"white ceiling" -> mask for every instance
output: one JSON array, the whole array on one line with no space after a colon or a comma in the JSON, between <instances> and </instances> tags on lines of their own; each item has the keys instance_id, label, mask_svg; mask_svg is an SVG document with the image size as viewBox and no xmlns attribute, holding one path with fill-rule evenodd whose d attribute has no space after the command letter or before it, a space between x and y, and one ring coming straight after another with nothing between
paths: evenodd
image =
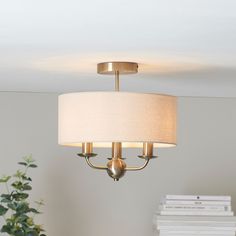
<instances>
[{"instance_id":1,"label":"white ceiling","mask_svg":"<svg viewBox=\"0 0 236 236\"><path fill-rule=\"evenodd\" d=\"M99 0L42 0L38 1L26 0L13 0L9 1L1 1L0 14L0 91L60 92L96 90L106 90L113 89L113 80L96 74L96 63L113 60L128 60L140 63L140 71L139 75L125 76L121 81L121 89L125 90L159 92L182 96L236 97L236 0L230 0Z\"/></svg>"}]
</instances>

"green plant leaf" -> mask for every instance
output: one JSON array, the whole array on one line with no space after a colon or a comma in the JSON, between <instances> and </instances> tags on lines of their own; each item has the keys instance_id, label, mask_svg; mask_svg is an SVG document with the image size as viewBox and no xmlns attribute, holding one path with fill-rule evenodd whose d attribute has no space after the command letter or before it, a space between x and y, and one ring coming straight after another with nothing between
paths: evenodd
<instances>
[{"instance_id":1,"label":"green plant leaf","mask_svg":"<svg viewBox=\"0 0 236 236\"><path fill-rule=\"evenodd\" d=\"M13 235L16 236L24 236L25 235L23 230L16 230Z\"/></svg>"},{"instance_id":2,"label":"green plant leaf","mask_svg":"<svg viewBox=\"0 0 236 236\"><path fill-rule=\"evenodd\" d=\"M36 168L38 166L35 164L30 164L29 167L32 168Z\"/></svg>"},{"instance_id":3,"label":"green plant leaf","mask_svg":"<svg viewBox=\"0 0 236 236\"><path fill-rule=\"evenodd\" d=\"M6 203L11 202L11 195L9 194L2 194L0 195L1 201L2 203Z\"/></svg>"},{"instance_id":4,"label":"green plant leaf","mask_svg":"<svg viewBox=\"0 0 236 236\"><path fill-rule=\"evenodd\" d=\"M43 231L44 231L41 225L35 225L34 230L38 233L42 232Z\"/></svg>"},{"instance_id":5,"label":"green plant leaf","mask_svg":"<svg viewBox=\"0 0 236 236\"><path fill-rule=\"evenodd\" d=\"M19 165L27 166L28 164L25 162L18 162Z\"/></svg>"},{"instance_id":6,"label":"green plant leaf","mask_svg":"<svg viewBox=\"0 0 236 236\"><path fill-rule=\"evenodd\" d=\"M12 231L12 228L10 224L5 224L7 225L3 225L1 229L1 230L2 233L6 233L10 235L11 235Z\"/></svg>"},{"instance_id":7,"label":"green plant leaf","mask_svg":"<svg viewBox=\"0 0 236 236\"><path fill-rule=\"evenodd\" d=\"M40 212L34 208L30 208L29 211L35 213L36 214L40 214Z\"/></svg>"},{"instance_id":8,"label":"green plant leaf","mask_svg":"<svg viewBox=\"0 0 236 236\"><path fill-rule=\"evenodd\" d=\"M23 182L19 181L16 181L12 183L11 186L16 189L19 190L23 190Z\"/></svg>"},{"instance_id":9,"label":"green plant leaf","mask_svg":"<svg viewBox=\"0 0 236 236\"><path fill-rule=\"evenodd\" d=\"M11 177L12 176L2 176L1 180L0 178L0 183L5 183L9 181Z\"/></svg>"},{"instance_id":10,"label":"green plant leaf","mask_svg":"<svg viewBox=\"0 0 236 236\"><path fill-rule=\"evenodd\" d=\"M43 206L44 204L44 200L42 199L38 200L40 201L35 201L36 204L40 206Z\"/></svg>"},{"instance_id":11,"label":"green plant leaf","mask_svg":"<svg viewBox=\"0 0 236 236\"><path fill-rule=\"evenodd\" d=\"M36 161L32 158L32 155L27 156L23 157L23 159L28 165Z\"/></svg>"},{"instance_id":12,"label":"green plant leaf","mask_svg":"<svg viewBox=\"0 0 236 236\"><path fill-rule=\"evenodd\" d=\"M32 190L32 187L27 183L25 184L24 184L22 188L23 190L28 191Z\"/></svg>"},{"instance_id":13,"label":"green plant leaf","mask_svg":"<svg viewBox=\"0 0 236 236\"><path fill-rule=\"evenodd\" d=\"M11 195L9 194L1 194L0 197L3 198L9 198L10 200Z\"/></svg>"},{"instance_id":14,"label":"green plant leaf","mask_svg":"<svg viewBox=\"0 0 236 236\"><path fill-rule=\"evenodd\" d=\"M17 171L14 175L14 177L21 178L22 178L23 175L24 177L24 173L22 171L18 170Z\"/></svg>"},{"instance_id":15,"label":"green plant leaf","mask_svg":"<svg viewBox=\"0 0 236 236\"><path fill-rule=\"evenodd\" d=\"M17 217L16 221L17 223L21 223L23 226L26 222L28 225L28 219L32 219L25 214L21 214L21 215Z\"/></svg>"},{"instance_id":16,"label":"green plant leaf","mask_svg":"<svg viewBox=\"0 0 236 236\"><path fill-rule=\"evenodd\" d=\"M1 216L5 215L8 210L8 209L1 205L0 206L0 216Z\"/></svg>"},{"instance_id":17,"label":"green plant leaf","mask_svg":"<svg viewBox=\"0 0 236 236\"><path fill-rule=\"evenodd\" d=\"M11 202L13 203L9 203L7 204L8 208L12 209L12 210L16 211L17 207L17 203Z\"/></svg>"},{"instance_id":18,"label":"green plant leaf","mask_svg":"<svg viewBox=\"0 0 236 236\"><path fill-rule=\"evenodd\" d=\"M34 222L32 217L28 217L27 222L28 225L30 226L34 225Z\"/></svg>"},{"instance_id":19,"label":"green plant leaf","mask_svg":"<svg viewBox=\"0 0 236 236\"><path fill-rule=\"evenodd\" d=\"M22 175L22 179L28 181L32 181L32 179L31 178L24 175L23 177Z\"/></svg>"},{"instance_id":20,"label":"green plant leaf","mask_svg":"<svg viewBox=\"0 0 236 236\"><path fill-rule=\"evenodd\" d=\"M16 210L16 214L17 216L30 212L29 204L26 202L22 202L18 203Z\"/></svg>"},{"instance_id":21,"label":"green plant leaf","mask_svg":"<svg viewBox=\"0 0 236 236\"><path fill-rule=\"evenodd\" d=\"M29 194L25 193L16 193L12 194L12 197L17 201L24 200L28 198Z\"/></svg>"},{"instance_id":22,"label":"green plant leaf","mask_svg":"<svg viewBox=\"0 0 236 236\"><path fill-rule=\"evenodd\" d=\"M25 236L38 236L38 234L35 230L31 230L24 235Z\"/></svg>"},{"instance_id":23,"label":"green plant leaf","mask_svg":"<svg viewBox=\"0 0 236 236\"><path fill-rule=\"evenodd\" d=\"M11 203L11 200L5 199L6 198L2 199L1 200L0 202L3 203Z\"/></svg>"}]
</instances>

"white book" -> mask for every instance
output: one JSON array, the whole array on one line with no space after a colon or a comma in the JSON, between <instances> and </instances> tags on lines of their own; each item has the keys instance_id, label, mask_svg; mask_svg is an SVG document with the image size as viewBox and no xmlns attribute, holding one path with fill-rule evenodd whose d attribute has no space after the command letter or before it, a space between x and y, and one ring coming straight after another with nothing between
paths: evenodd
<instances>
[{"instance_id":1,"label":"white book","mask_svg":"<svg viewBox=\"0 0 236 236\"><path fill-rule=\"evenodd\" d=\"M231 201L231 196L224 196L208 195L167 195L166 194L165 199L172 200L170 199L174 200L172 199L179 200L203 200L214 201L212 200L217 201Z\"/></svg>"},{"instance_id":2,"label":"white book","mask_svg":"<svg viewBox=\"0 0 236 236\"><path fill-rule=\"evenodd\" d=\"M158 215L154 215L154 219L153 217L154 222L189 222L187 223L194 222L198 222L221 223L231 222L234 223L236 222L236 217L234 216L216 216L218 217L212 216L170 216Z\"/></svg>"},{"instance_id":3,"label":"white book","mask_svg":"<svg viewBox=\"0 0 236 236\"><path fill-rule=\"evenodd\" d=\"M194 221L190 222L172 221L159 221L155 222L155 224L157 227L157 228L161 226L188 226L197 227L201 226L212 227L236 227L236 222L192 222Z\"/></svg>"},{"instance_id":4,"label":"white book","mask_svg":"<svg viewBox=\"0 0 236 236\"><path fill-rule=\"evenodd\" d=\"M167 211L164 210L159 212L160 216L161 215L169 216L167 215L176 216L232 216L235 214L231 211L173 211L169 210Z\"/></svg>"},{"instance_id":5,"label":"white book","mask_svg":"<svg viewBox=\"0 0 236 236\"><path fill-rule=\"evenodd\" d=\"M180 234L172 234L166 233L168 234L164 233L159 233L158 236L195 236L199 235L204 236L217 236L215 235L220 236L235 236L235 233L234 232L230 233L216 234L215 233L211 234L206 234L195 232L197 233L190 234L192 233Z\"/></svg>"},{"instance_id":6,"label":"white book","mask_svg":"<svg viewBox=\"0 0 236 236\"><path fill-rule=\"evenodd\" d=\"M216 205L231 206L231 201L204 201L206 200L202 201L186 200L163 200L162 204L169 205L178 205L176 204L181 205Z\"/></svg>"},{"instance_id":7,"label":"white book","mask_svg":"<svg viewBox=\"0 0 236 236\"><path fill-rule=\"evenodd\" d=\"M235 236L235 232L226 233L222 233L218 234L219 233L211 233L209 234L200 232L196 231L198 232L190 233L166 233L161 232L157 235L162 236L184 236L182 235L187 236L194 236L198 235L205 236L216 236L214 235L221 236Z\"/></svg>"},{"instance_id":8,"label":"white book","mask_svg":"<svg viewBox=\"0 0 236 236\"><path fill-rule=\"evenodd\" d=\"M198 236L196 235L205 236L214 236L217 234L212 233L214 234L205 234L199 233L189 234L191 233L183 234L172 234L166 233L168 234L164 233L159 233L158 236L184 236L182 235L187 236ZM218 234L216 235L219 236L235 236L235 233L228 233L230 234L226 233L228 234L222 233L224 234Z\"/></svg>"},{"instance_id":9,"label":"white book","mask_svg":"<svg viewBox=\"0 0 236 236\"><path fill-rule=\"evenodd\" d=\"M220 236L235 236L235 233L225 234L226 233L222 234L204 234L200 233L188 234L190 233L186 234L169 234L161 233L157 235L160 236L184 236L182 235L187 236L195 236L199 235L204 236L217 236L215 235Z\"/></svg>"},{"instance_id":10,"label":"white book","mask_svg":"<svg viewBox=\"0 0 236 236\"><path fill-rule=\"evenodd\" d=\"M170 205L162 204L159 206L159 210L191 210L195 211L196 210L216 211L231 211L231 206L207 205Z\"/></svg>"},{"instance_id":11,"label":"white book","mask_svg":"<svg viewBox=\"0 0 236 236\"><path fill-rule=\"evenodd\" d=\"M216 236L214 235L221 236L235 236L235 232L216 231L211 232L205 231L160 231L159 234L159 236L192 236L196 235L207 236Z\"/></svg>"},{"instance_id":12,"label":"white book","mask_svg":"<svg viewBox=\"0 0 236 236\"><path fill-rule=\"evenodd\" d=\"M207 226L157 226L157 229L160 230L178 231L234 231L234 232L236 231L236 227L222 227L218 226L213 227Z\"/></svg>"}]
</instances>

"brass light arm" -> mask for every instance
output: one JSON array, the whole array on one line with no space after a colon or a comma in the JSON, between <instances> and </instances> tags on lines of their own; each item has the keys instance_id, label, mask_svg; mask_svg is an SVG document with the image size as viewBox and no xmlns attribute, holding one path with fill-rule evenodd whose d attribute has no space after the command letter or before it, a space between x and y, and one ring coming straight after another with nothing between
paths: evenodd
<instances>
[{"instance_id":1,"label":"brass light arm","mask_svg":"<svg viewBox=\"0 0 236 236\"><path fill-rule=\"evenodd\" d=\"M112 142L112 158L108 158L109 160L106 166L97 166L90 162L90 158L95 156L98 154L93 153L93 143L89 142L85 142L87 143L82 143L82 153L77 154L80 155L78 156L84 157L87 163L91 168L101 170L106 170L109 176L113 178L116 182L117 181L124 175L126 171L137 171L141 170L145 168L149 162L150 159L156 157L154 156L153 155L153 145L152 143L144 142L143 145L143 155L137 157L144 159L145 161L143 165L139 167L127 167L122 157L122 143L120 142Z\"/></svg>"},{"instance_id":2,"label":"brass light arm","mask_svg":"<svg viewBox=\"0 0 236 236\"><path fill-rule=\"evenodd\" d=\"M128 171L136 171L141 170L145 168L149 162L150 158L146 158L145 160L145 164L144 162L143 166L139 167L126 167L125 170Z\"/></svg>"},{"instance_id":3,"label":"brass light arm","mask_svg":"<svg viewBox=\"0 0 236 236\"><path fill-rule=\"evenodd\" d=\"M96 166L91 163L88 156L85 156L85 159L87 163L91 168L96 169L103 170L107 170L107 167L103 166Z\"/></svg>"}]
</instances>

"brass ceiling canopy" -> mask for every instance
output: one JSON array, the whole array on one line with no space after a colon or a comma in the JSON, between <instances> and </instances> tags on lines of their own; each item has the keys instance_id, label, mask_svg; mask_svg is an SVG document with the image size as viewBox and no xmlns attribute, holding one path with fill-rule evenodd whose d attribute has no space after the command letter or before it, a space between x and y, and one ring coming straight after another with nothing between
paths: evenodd
<instances>
[{"instance_id":1,"label":"brass ceiling canopy","mask_svg":"<svg viewBox=\"0 0 236 236\"><path fill-rule=\"evenodd\" d=\"M99 63L97 66L97 73L100 74L106 74L111 75L116 73L119 72L119 74L133 74L138 72L138 64L134 62L102 62L104 63Z\"/></svg>"},{"instance_id":2,"label":"brass ceiling canopy","mask_svg":"<svg viewBox=\"0 0 236 236\"><path fill-rule=\"evenodd\" d=\"M123 92L119 92L119 78L120 74L133 74L138 72L138 64L134 62L105 62L97 64L97 73L105 75L115 75L115 92L88 92L64 94L59 96L59 144L66 146L76 146L82 148L82 152L77 155L84 158L89 166L95 169L106 170L109 176L116 181L120 179L127 171L134 171L141 170L146 167L150 160L156 157L154 153L154 148L159 147L170 147L176 145L176 97L166 95ZM127 166L122 155L122 148L134 148L142 148L142 154L137 157L144 159L144 164L137 167L133 167ZM108 158L107 166L99 166L91 163L90 159L98 155L93 152L93 147L111 147L111 158Z\"/></svg>"}]
</instances>

